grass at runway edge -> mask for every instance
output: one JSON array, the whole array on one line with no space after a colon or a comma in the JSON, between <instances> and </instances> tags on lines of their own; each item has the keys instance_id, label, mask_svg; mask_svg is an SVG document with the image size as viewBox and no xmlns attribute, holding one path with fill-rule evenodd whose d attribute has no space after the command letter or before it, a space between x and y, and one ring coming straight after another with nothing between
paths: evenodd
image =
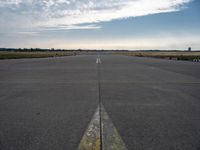
<instances>
[{"instance_id":1,"label":"grass at runway edge","mask_svg":"<svg viewBox=\"0 0 200 150\"><path fill-rule=\"evenodd\" d=\"M191 52L185 51L97 51L93 50L95 51L20 51L0 51L0 59L13 59L32 58L38 58L57 57L68 56L86 54L98 54L96 53L108 54L132 56L143 57L148 57L159 58L177 60L181 60L192 61L196 59L200 60L200 51L196 51Z\"/></svg>"},{"instance_id":2,"label":"grass at runway edge","mask_svg":"<svg viewBox=\"0 0 200 150\"><path fill-rule=\"evenodd\" d=\"M42 52L12 52L4 51L0 51L0 59L15 59L30 58L42 58L55 57L70 56L75 55L71 52L50 52L48 51L44 52L46 51Z\"/></svg>"},{"instance_id":3,"label":"grass at runway edge","mask_svg":"<svg viewBox=\"0 0 200 150\"><path fill-rule=\"evenodd\" d=\"M120 52L115 54L130 56L145 57L161 58L166 59L179 60L194 61L192 60L196 59L200 60L200 53L199 51L195 52L180 51L180 52L167 51L165 52L161 51L157 52L145 51L144 52L140 51L136 51L130 52L131 51L127 52Z\"/></svg>"}]
</instances>

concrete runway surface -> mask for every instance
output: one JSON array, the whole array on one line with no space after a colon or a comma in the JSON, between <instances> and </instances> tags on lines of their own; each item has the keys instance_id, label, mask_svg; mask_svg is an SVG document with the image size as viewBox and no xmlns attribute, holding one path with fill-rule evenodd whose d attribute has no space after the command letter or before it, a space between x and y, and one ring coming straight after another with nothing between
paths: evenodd
<instances>
[{"instance_id":1,"label":"concrete runway surface","mask_svg":"<svg viewBox=\"0 0 200 150\"><path fill-rule=\"evenodd\" d=\"M0 60L0 150L76 150L90 122L99 104L98 85L97 56L88 56L73 56L58 58L7 60ZM101 100L104 107L124 142L129 150L200 150L200 64L192 62L163 60L161 59L130 57L125 56L100 55L100 66Z\"/></svg>"}]
</instances>

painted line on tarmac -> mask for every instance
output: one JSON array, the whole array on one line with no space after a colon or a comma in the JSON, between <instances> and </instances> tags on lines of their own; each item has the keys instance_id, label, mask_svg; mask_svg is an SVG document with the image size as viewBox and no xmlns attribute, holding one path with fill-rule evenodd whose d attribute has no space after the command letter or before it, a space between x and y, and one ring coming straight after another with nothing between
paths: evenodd
<instances>
[{"instance_id":1,"label":"painted line on tarmac","mask_svg":"<svg viewBox=\"0 0 200 150\"><path fill-rule=\"evenodd\" d=\"M127 150L127 148L125 144L119 134L116 128L112 122L110 118L105 110L105 109L102 105L101 107L102 123L102 149L105 150Z\"/></svg>"},{"instance_id":2,"label":"painted line on tarmac","mask_svg":"<svg viewBox=\"0 0 200 150\"><path fill-rule=\"evenodd\" d=\"M100 137L100 114L99 105L88 127L79 145L78 150L100 150L100 145L101 147L100 142L101 144Z\"/></svg>"},{"instance_id":3,"label":"painted line on tarmac","mask_svg":"<svg viewBox=\"0 0 200 150\"><path fill-rule=\"evenodd\" d=\"M96 59L96 64L101 64L101 59L99 58Z\"/></svg>"},{"instance_id":4,"label":"painted line on tarmac","mask_svg":"<svg viewBox=\"0 0 200 150\"><path fill-rule=\"evenodd\" d=\"M99 105L88 127L79 145L78 150L127 150L127 148L125 144L119 134L116 128L113 124L107 113L104 108L103 105ZM101 116L101 120L100 122L100 118ZM102 133L100 132L102 129ZM101 115L100 113L101 111ZM102 139L101 137L102 135Z\"/></svg>"},{"instance_id":5,"label":"painted line on tarmac","mask_svg":"<svg viewBox=\"0 0 200 150\"><path fill-rule=\"evenodd\" d=\"M101 59L99 57L99 64L101 64Z\"/></svg>"}]
</instances>

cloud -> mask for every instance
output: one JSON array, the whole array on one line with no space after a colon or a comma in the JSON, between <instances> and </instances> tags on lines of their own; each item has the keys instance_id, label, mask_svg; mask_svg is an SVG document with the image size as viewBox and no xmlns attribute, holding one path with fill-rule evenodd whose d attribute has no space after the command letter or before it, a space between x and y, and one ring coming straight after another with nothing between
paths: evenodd
<instances>
[{"instance_id":1,"label":"cloud","mask_svg":"<svg viewBox=\"0 0 200 150\"><path fill-rule=\"evenodd\" d=\"M30 31L20 31L12 34L23 35L36 36L38 35L38 32Z\"/></svg>"},{"instance_id":2,"label":"cloud","mask_svg":"<svg viewBox=\"0 0 200 150\"><path fill-rule=\"evenodd\" d=\"M54 30L52 31L65 30L84 30L95 29L99 29L102 27L95 25L97 24L90 24L88 25L58 25L55 27L56 26L41 27L40 30L45 31L49 31Z\"/></svg>"},{"instance_id":3,"label":"cloud","mask_svg":"<svg viewBox=\"0 0 200 150\"><path fill-rule=\"evenodd\" d=\"M0 6L11 5L19 5L17 4L21 3L21 0L1 0L0 2Z\"/></svg>"},{"instance_id":4,"label":"cloud","mask_svg":"<svg viewBox=\"0 0 200 150\"><path fill-rule=\"evenodd\" d=\"M91 24L114 20L119 19L123 19L131 17L136 17L148 15L153 14L170 12L179 11L184 8L185 4L192 0L0 0L0 13L3 15L0 19L0 23L6 22L8 30L12 27L25 28L32 28L39 29L44 28L59 29L95 29L100 28L95 25ZM80 26L80 24L90 24L85 26ZM64 26L60 26L61 23ZM1 24L0 28L2 28Z\"/></svg>"}]
</instances>

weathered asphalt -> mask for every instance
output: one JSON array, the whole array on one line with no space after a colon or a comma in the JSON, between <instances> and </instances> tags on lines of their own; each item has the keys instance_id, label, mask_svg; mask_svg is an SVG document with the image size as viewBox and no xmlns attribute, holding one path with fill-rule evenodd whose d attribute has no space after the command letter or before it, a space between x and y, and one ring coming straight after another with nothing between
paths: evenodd
<instances>
[{"instance_id":1,"label":"weathered asphalt","mask_svg":"<svg viewBox=\"0 0 200 150\"><path fill-rule=\"evenodd\" d=\"M97 56L69 56L71 57L36 59L6 60L0 61L0 150L73 150L77 148L82 137L98 105L98 80L96 60ZM101 74L101 100L106 110L126 145L129 150L200 150L200 64L191 62L162 60L162 59L143 58L120 56L102 55L100 68Z\"/></svg>"}]
</instances>

